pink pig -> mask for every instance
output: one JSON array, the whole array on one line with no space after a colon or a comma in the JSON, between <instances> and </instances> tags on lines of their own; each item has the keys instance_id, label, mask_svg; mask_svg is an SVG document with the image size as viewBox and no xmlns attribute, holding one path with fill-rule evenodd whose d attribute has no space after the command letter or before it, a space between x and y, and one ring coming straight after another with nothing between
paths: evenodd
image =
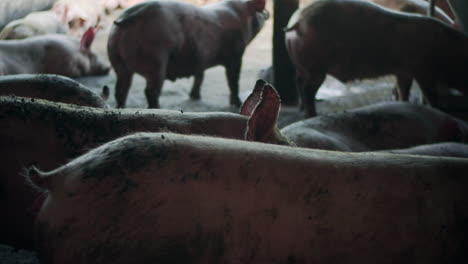
<instances>
[{"instance_id":1,"label":"pink pig","mask_svg":"<svg viewBox=\"0 0 468 264\"><path fill-rule=\"evenodd\" d=\"M230 103L239 107L241 103L238 94L238 83L242 61L242 56L247 45L261 29L267 16L265 9L265 0L232 0L206 5L201 7L177 1L149 1L134 6L126 10L120 17L116 19L110 33L108 44L108 56L117 76L115 95L118 107L124 107L134 72L141 75L147 80L145 94L150 108L159 108L159 103L158 99L165 79L174 80L181 77L196 76L190 95L192 99L200 99L200 87L202 83L205 69L218 65L225 66L229 87L231 92Z\"/></svg>"},{"instance_id":2,"label":"pink pig","mask_svg":"<svg viewBox=\"0 0 468 264\"><path fill-rule=\"evenodd\" d=\"M110 69L109 65L101 60L91 49L91 45L94 39L95 33L93 29L89 28L80 40L74 37L60 34L50 34L19 40L6 40L0 41L0 75L6 75L28 73L42 73L57 74L72 77L77 77L89 75L96 75L107 74Z\"/></svg>"}]
</instances>

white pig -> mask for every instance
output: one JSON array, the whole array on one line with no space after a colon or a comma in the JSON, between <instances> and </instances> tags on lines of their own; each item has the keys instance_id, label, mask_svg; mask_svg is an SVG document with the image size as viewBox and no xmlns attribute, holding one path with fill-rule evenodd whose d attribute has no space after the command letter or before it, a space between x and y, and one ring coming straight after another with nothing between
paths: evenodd
<instances>
[{"instance_id":1,"label":"white pig","mask_svg":"<svg viewBox=\"0 0 468 264\"><path fill-rule=\"evenodd\" d=\"M382 264L399 263L427 264L446 263L467 263L468 197L466 190L468 183L468 159L446 158L376 153L369 154L311 150L236 140L165 133L140 133L112 141L81 156L53 171L43 173L33 168L29 170L30 180L42 190L47 190L46 197L36 219L36 233L38 254L43 263L94 264L161 263L345 263L378 263Z\"/></svg>"},{"instance_id":2,"label":"white pig","mask_svg":"<svg viewBox=\"0 0 468 264\"><path fill-rule=\"evenodd\" d=\"M72 77L78 77L88 75L99 75L108 73L110 68L108 64L102 61L91 49L91 45L94 39L95 34L93 29L90 27L80 40L74 37L60 34L50 34L38 36L20 40L4 40L0 41L0 75L6 75L28 73L42 73L57 74Z\"/></svg>"},{"instance_id":3,"label":"white pig","mask_svg":"<svg viewBox=\"0 0 468 264\"><path fill-rule=\"evenodd\" d=\"M217 65L221 65L225 67L229 87L231 92L230 103L239 106L241 102L238 96L238 83L242 61L242 56L247 45L256 35L262 27L267 16L265 9L265 0L230 0L199 7L191 4L175 1L149 1L134 6L126 10L120 17L116 19L110 33L108 44L108 53L110 61L117 75L117 81L115 91L117 107L124 107L134 72L141 75L147 80L145 92L149 108L159 108L159 103L158 99L165 79L173 80L177 78L194 76L195 80L190 95L192 99L200 99L200 87L203 80L204 70Z\"/></svg>"},{"instance_id":4,"label":"white pig","mask_svg":"<svg viewBox=\"0 0 468 264\"><path fill-rule=\"evenodd\" d=\"M276 126L279 108L279 96L267 87L267 94L250 96L242 106L242 115L222 112L196 113L164 110L132 109L103 109L84 107L55 103L37 99L33 101L29 99L0 97L0 159L3 163L0 167L0 202L0 211L5 213L9 217L0 217L0 242L23 248L31 248L32 232L32 222L34 218L34 203L39 194L23 181L21 175L24 167L34 164L40 168L49 170L58 166L94 147L130 133L146 131L150 132L171 131L178 133L210 135L229 138L244 139L247 130L256 130L248 133L257 136L252 140L280 144L290 144L287 140L279 135ZM263 90L256 87L254 93Z\"/></svg>"},{"instance_id":5,"label":"white pig","mask_svg":"<svg viewBox=\"0 0 468 264\"><path fill-rule=\"evenodd\" d=\"M354 109L350 111L319 116L293 123L281 129L281 133L295 143L297 146L311 148L346 151L367 151L413 147L418 145L436 143L448 141L457 142L468 142L468 125L463 121L443 112L427 106L402 102L383 102L377 104Z\"/></svg>"},{"instance_id":6,"label":"white pig","mask_svg":"<svg viewBox=\"0 0 468 264\"><path fill-rule=\"evenodd\" d=\"M104 100L98 95L85 86L67 77L58 75L44 74L20 74L16 75L0 76L0 95L13 95L23 97L38 98L56 102L68 103L85 106L104 108L108 108L108 107Z\"/></svg>"},{"instance_id":7,"label":"white pig","mask_svg":"<svg viewBox=\"0 0 468 264\"><path fill-rule=\"evenodd\" d=\"M41 12L35 12L28 15L24 18L13 21L8 24L4 27L0 33L0 40L5 39L21 39L40 35L57 33L58 34L66 34L68 31L68 27L64 25L60 19L55 12L49 11L43 11Z\"/></svg>"}]
</instances>

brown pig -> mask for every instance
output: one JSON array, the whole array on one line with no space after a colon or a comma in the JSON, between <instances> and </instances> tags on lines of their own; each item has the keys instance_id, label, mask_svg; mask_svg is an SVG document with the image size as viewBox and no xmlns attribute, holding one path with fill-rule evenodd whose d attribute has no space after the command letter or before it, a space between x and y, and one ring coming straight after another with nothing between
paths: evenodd
<instances>
[{"instance_id":1,"label":"brown pig","mask_svg":"<svg viewBox=\"0 0 468 264\"><path fill-rule=\"evenodd\" d=\"M450 115L427 106L403 102L383 102L378 104L366 106L341 113L323 115L293 123L281 129L281 134L294 142L297 146L310 148L345 151L371 151L389 149L407 148L419 145L449 141L456 142L468 142L468 124Z\"/></svg>"},{"instance_id":2,"label":"brown pig","mask_svg":"<svg viewBox=\"0 0 468 264\"><path fill-rule=\"evenodd\" d=\"M16 75L0 76L0 95L13 95L22 97L37 98L55 102L69 103L78 105L102 108L108 108L106 102L98 95L83 85L67 77L58 75L44 74L20 74Z\"/></svg>"},{"instance_id":3,"label":"brown pig","mask_svg":"<svg viewBox=\"0 0 468 264\"><path fill-rule=\"evenodd\" d=\"M316 115L315 96L326 75L329 74L344 82L364 78L371 78L394 73L397 77L398 99L407 101L413 78L417 81L428 103L437 107L438 103L437 85L444 85L459 89L463 94L467 92L468 75L465 71L468 67L468 36L433 18L392 11L366 1L352 0L318 0L293 14L287 28L286 37L286 45L291 59L296 69L296 85L302 96L307 117Z\"/></svg>"},{"instance_id":4,"label":"brown pig","mask_svg":"<svg viewBox=\"0 0 468 264\"><path fill-rule=\"evenodd\" d=\"M96 75L107 74L110 69L109 65L101 60L91 49L91 45L94 39L94 31L91 27L83 36L81 40L74 37L60 34L49 34L18 40L0 40L0 75L24 74L39 73L57 74L72 77L78 77L88 75Z\"/></svg>"},{"instance_id":5,"label":"brown pig","mask_svg":"<svg viewBox=\"0 0 468 264\"><path fill-rule=\"evenodd\" d=\"M244 139L247 129L256 129L252 134L258 136L257 141L281 144L289 144L289 142L278 134L275 124L269 124L264 121L266 119L276 123L279 109L279 97L272 97L270 91L268 96L252 96L242 107L252 109L247 116L237 114L220 112L202 113L192 113L164 110L125 110L89 108L37 100L17 98L0 97L0 159L3 164L0 168L0 211L4 212L5 217L0 217L0 243L5 243L25 248L31 248L32 223L34 216L34 201L39 196L23 180L21 176L24 167L33 164L42 169L49 170L60 165L93 147L122 136L139 131L170 131L187 134L203 134L229 138ZM254 98L260 100L255 102Z\"/></svg>"},{"instance_id":6,"label":"brown pig","mask_svg":"<svg viewBox=\"0 0 468 264\"><path fill-rule=\"evenodd\" d=\"M12 39L21 39L41 35L58 33L56 34L64 34L68 32L68 27L64 25L60 19L55 12L51 11L43 11L41 12L36 12L32 13L21 19L16 20L9 23L1 30L0 35L0 40L5 39L5 40Z\"/></svg>"},{"instance_id":7,"label":"brown pig","mask_svg":"<svg viewBox=\"0 0 468 264\"><path fill-rule=\"evenodd\" d=\"M373 153L350 153L304 149L227 139L165 133L138 133L105 144L71 161L58 169L45 173L33 168L28 171L29 179L41 190L46 190L45 199L36 219L36 243L39 257L45 263L93 264L162 263L378 263L382 264L399 263L427 264L450 263L467 263L468 197L466 190L468 183L468 159L450 158Z\"/></svg>"},{"instance_id":8,"label":"brown pig","mask_svg":"<svg viewBox=\"0 0 468 264\"><path fill-rule=\"evenodd\" d=\"M226 67L226 75L231 93L229 103L239 106L241 102L238 96L238 83L242 61L242 56L247 45L261 29L267 16L265 9L265 0L228 0L199 7L191 4L175 1L149 1L138 4L126 10L120 17L116 19L110 33L108 44L108 56L117 76L115 95L118 107L124 107L134 72L142 75L146 80L145 94L147 99L149 108L159 108L159 103L158 99L165 79L173 80L177 78L195 76L194 82L190 95L192 99L200 99L200 87L202 83L205 69L218 65Z\"/></svg>"},{"instance_id":9,"label":"brown pig","mask_svg":"<svg viewBox=\"0 0 468 264\"><path fill-rule=\"evenodd\" d=\"M468 144L459 143L455 142L444 142L440 143L430 144L421 145L409 148L403 149L396 149L384 151L391 153L410 154L415 155L438 156L451 157L468 158Z\"/></svg>"}]
</instances>

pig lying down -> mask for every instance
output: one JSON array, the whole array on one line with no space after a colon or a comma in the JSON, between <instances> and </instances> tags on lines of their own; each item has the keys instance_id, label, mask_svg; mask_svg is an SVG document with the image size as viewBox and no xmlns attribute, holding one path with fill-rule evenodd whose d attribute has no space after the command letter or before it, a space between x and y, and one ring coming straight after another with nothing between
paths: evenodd
<instances>
[{"instance_id":1,"label":"pig lying down","mask_svg":"<svg viewBox=\"0 0 468 264\"><path fill-rule=\"evenodd\" d=\"M247 45L259 32L268 16L265 10L265 0L229 0L200 7L185 3L174 1L149 1L134 6L126 10L120 17L116 19L110 33L108 44L108 56L117 76L115 95L118 107L124 107L134 72L142 75L146 80L145 94L150 108L159 108L159 103L158 99L165 79L173 80L177 78L195 76L194 83L189 96L193 99L200 99L200 87L202 83L205 69L218 65L225 66L230 93L230 104L240 106L241 102L238 96L238 84L242 61L242 56Z\"/></svg>"},{"instance_id":2,"label":"pig lying down","mask_svg":"<svg viewBox=\"0 0 468 264\"><path fill-rule=\"evenodd\" d=\"M388 150L384 152L395 153L406 154L419 155L436 156L453 157L468 158L468 144L459 143L453 142L442 142L444 143L439 143L422 145L404 149L398 149Z\"/></svg>"},{"instance_id":3,"label":"pig lying down","mask_svg":"<svg viewBox=\"0 0 468 264\"><path fill-rule=\"evenodd\" d=\"M269 94L252 96L243 105L243 115L222 112L200 113L191 113L178 111L129 109L120 110L91 108L50 102L38 99L34 100L22 98L0 97L0 158L4 166L0 166L0 210L9 217L0 217L0 242L23 248L31 248L33 212L31 209L38 194L25 183L21 175L25 166L35 165L44 170L49 170L59 166L92 148L109 141L133 132L145 132L172 131L177 133L210 135L229 138L244 139L247 130L255 129L247 134L255 136L248 139L278 144L290 144L278 132L276 125L279 108L279 100ZM264 120L269 120L275 124L269 124Z\"/></svg>"},{"instance_id":4,"label":"pig lying down","mask_svg":"<svg viewBox=\"0 0 468 264\"><path fill-rule=\"evenodd\" d=\"M366 1L352 0L319 0L298 11L292 16L287 27L286 44L290 57L296 69L296 85L301 94L307 117L316 115L315 96L327 73L344 82L359 79L376 77L393 73L397 77L398 99L407 101L413 78L417 81L427 102L434 106L438 106L437 86L442 85L458 89L463 93L467 92L468 75L465 71L468 67L468 39L464 34L433 18L392 11Z\"/></svg>"},{"instance_id":5,"label":"pig lying down","mask_svg":"<svg viewBox=\"0 0 468 264\"><path fill-rule=\"evenodd\" d=\"M468 143L468 124L450 115L427 106L402 102L384 102L378 104L366 106L341 113L323 115L293 123L281 129L281 133L296 144L297 146L310 148L345 151L365 151L406 148L424 144L438 143L447 141Z\"/></svg>"},{"instance_id":6,"label":"pig lying down","mask_svg":"<svg viewBox=\"0 0 468 264\"><path fill-rule=\"evenodd\" d=\"M41 73L56 74L71 77L77 77L89 75L98 75L107 74L110 68L108 64L102 61L91 49L91 45L94 39L94 32L91 27L83 36L81 41L75 37L59 34L50 34L19 40L4 40L0 41L0 75Z\"/></svg>"},{"instance_id":7,"label":"pig lying down","mask_svg":"<svg viewBox=\"0 0 468 264\"><path fill-rule=\"evenodd\" d=\"M67 77L57 75L43 74L20 74L16 75L0 76L0 95L13 95L22 97L37 98L52 101L101 108L108 108L106 102L98 95L83 85Z\"/></svg>"},{"instance_id":8,"label":"pig lying down","mask_svg":"<svg viewBox=\"0 0 468 264\"><path fill-rule=\"evenodd\" d=\"M311 150L225 139L164 133L140 133L109 142L71 161L58 169L45 173L33 168L27 173L34 186L48 192L36 220L36 243L39 256L44 263L115 263L387 263L467 263L466 231L468 227L468 196L466 192L468 159L424 157L376 153L362 154Z\"/></svg>"},{"instance_id":9,"label":"pig lying down","mask_svg":"<svg viewBox=\"0 0 468 264\"><path fill-rule=\"evenodd\" d=\"M0 40L3 39L7 40L10 39L21 39L40 35L51 34L66 34L68 31L68 27L65 26L55 12L51 11L44 11L38 12L31 13L25 17L21 19L16 20L9 23L4 27L0 33Z\"/></svg>"}]
</instances>

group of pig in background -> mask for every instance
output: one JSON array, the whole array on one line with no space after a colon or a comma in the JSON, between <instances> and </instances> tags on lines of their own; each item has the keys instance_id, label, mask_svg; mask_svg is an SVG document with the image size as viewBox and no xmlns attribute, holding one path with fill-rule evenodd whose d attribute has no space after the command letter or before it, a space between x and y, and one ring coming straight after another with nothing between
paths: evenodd
<instances>
[{"instance_id":1,"label":"group of pig in background","mask_svg":"<svg viewBox=\"0 0 468 264\"><path fill-rule=\"evenodd\" d=\"M146 93L149 108L158 108L163 81L195 75L190 97L199 100L204 69L223 64L231 93L229 103L241 106L239 114L219 112L203 113L147 109L110 109L102 97L67 77L106 73L111 69L90 50L99 20L83 19L77 22L83 30L81 40L72 35L48 35L0 42L1 73L0 88L4 96L0 97L0 195L0 209L6 215L0 218L0 243L36 250L42 263L351 263L462 263L468 261L468 197L465 193L468 171L468 128L466 122L432 107L404 102L386 102L335 114L322 115L278 128L280 97L272 85L260 80L256 82L249 97L241 103L238 84L243 52L268 17L264 0L231 0L200 7L180 2L147 1L128 8L114 23L108 42L109 60L118 77L115 92L118 107L124 107L133 74L141 74L147 81ZM307 116L315 116L314 96L327 73L344 81L395 73L398 80L398 98L406 101L413 78L417 81L428 104L437 106L439 83L466 92L468 53L467 37L452 26L450 17L437 10L444 22L422 16L393 12L368 2L353 0L316 0L293 15L285 31L287 48L297 72L297 84ZM69 6L63 9L62 19L72 12Z\"/></svg>"}]
</instances>

